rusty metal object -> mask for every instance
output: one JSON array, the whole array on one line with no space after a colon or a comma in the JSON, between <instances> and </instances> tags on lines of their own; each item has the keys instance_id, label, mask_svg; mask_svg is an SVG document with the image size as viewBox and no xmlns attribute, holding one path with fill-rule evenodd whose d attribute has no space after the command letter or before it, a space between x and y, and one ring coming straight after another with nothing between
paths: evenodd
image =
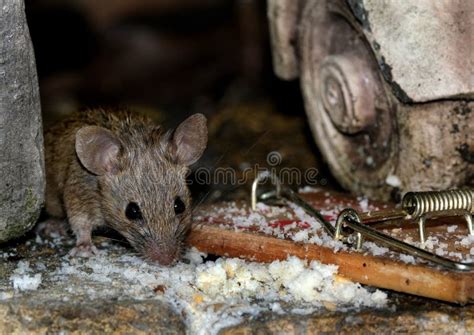
<instances>
[{"instance_id":1,"label":"rusty metal object","mask_svg":"<svg viewBox=\"0 0 474 335\"><path fill-rule=\"evenodd\" d=\"M283 79L292 79L299 75L309 122L316 141L332 171L343 187L357 193L387 200L388 195L410 190L421 191L452 188L463 185L474 179L473 155L474 139L473 112L474 103L471 99L474 95L473 87L466 84L470 56L465 61L457 63L453 53L457 50L464 56L467 48L458 44L466 38L467 29L454 36L454 30L467 24L466 15L461 13L463 8L470 5L456 1L451 3L452 8L446 8L424 1L401 4L395 1L379 2L368 0L333 0L299 1L269 0L269 16L275 72ZM446 10L446 21L441 17L434 17L426 32L396 25L397 29L390 35L397 18L409 9L415 14L403 20L411 27L419 26L421 21L430 19L428 13ZM450 26L432 41L440 41L438 46L423 40L419 48L415 42L424 36L431 36L454 18L465 20ZM386 182L393 176L397 183ZM442 46L443 53L433 52ZM380 7L385 5L388 9L381 12ZM386 42L397 38L394 44ZM439 98L447 99L440 101L430 101ZM452 81L447 85L446 78Z\"/></svg>"}]
</instances>

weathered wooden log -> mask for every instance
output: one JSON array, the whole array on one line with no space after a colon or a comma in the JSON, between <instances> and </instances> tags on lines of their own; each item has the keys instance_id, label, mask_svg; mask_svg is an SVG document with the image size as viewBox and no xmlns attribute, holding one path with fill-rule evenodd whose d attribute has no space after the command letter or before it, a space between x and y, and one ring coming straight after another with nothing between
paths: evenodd
<instances>
[{"instance_id":1,"label":"weathered wooden log","mask_svg":"<svg viewBox=\"0 0 474 335\"><path fill-rule=\"evenodd\" d=\"M44 197L44 170L42 125L39 93L35 62L33 49L25 17L24 4L22 0L1 0L0 6L0 145L0 243L22 235L32 227L38 218Z\"/></svg>"}]
</instances>

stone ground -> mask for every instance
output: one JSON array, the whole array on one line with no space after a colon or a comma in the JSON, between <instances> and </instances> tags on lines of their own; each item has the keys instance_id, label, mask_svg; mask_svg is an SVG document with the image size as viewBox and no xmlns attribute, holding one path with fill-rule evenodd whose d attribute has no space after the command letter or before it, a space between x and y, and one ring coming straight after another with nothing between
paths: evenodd
<instances>
[{"instance_id":1,"label":"stone ground","mask_svg":"<svg viewBox=\"0 0 474 335\"><path fill-rule=\"evenodd\" d=\"M366 307L358 308L347 306L343 308L323 304L309 313L298 313L298 303L292 306L293 313L278 313L269 309L256 311L229 304L215 303L199 309L193 307L201 303L199 296L193 297L191 304L185 306L174 298L180 292L172 292L170 287L155 284L156 276L148 277L151 268L139 260L131 249L123 246L121 242L99 236L94 239L104 253L95 261L71 259L66 255L73 242L72 238L41 239L31 233L22 239L0 246L0 334L99 333L135 334L146 333L200 333L245 334L360 333L366 334L395 333L474 333L474 306L470 305L463 307L388 291L388 304L381 308ZM278 151L283 159L279 167L291 166L302 170L315 166L320 168L320 183L334 188L334 182L321 164L314 158L318 156L303 118L276 113L269 104L262 104L227 109L210 119L211 145L201 164L208 167L229 166L241 172L244 166L258 164L267 167L266 157L269 152ZM194 188L195 197L206 202L248 197L248 182L238 187L216 183L206 188ZM172 283L178 271L152 268ZM189 273L189 265L182 263L182 276ZM141 280L128 280L137 277ZM253 113L257 109L261 112Z\"/></svg>"},{"instance_id":2,"label":"stone ground","mask_svg":"<svg viewBox=\"0 0 474 335\"><path fill-rule=\"evenodd\" d=\"M285 333L292 334L315 333L347 333L374 334L400 332L405 333L451 333L464 334L474 332L474 306L462 307L430 300L389 292L388 304L381 308L341 308L328 304L303 312L298 312L299 304L290 304L294 313L284 314L261 309L257 314L251 307L247 310L234 302L203 305L194 296L187 306L175 299L176 293L168 293L172 288L156 284L156 277L147 278L142 275L155 269L163 277L171 277L168 281L178 281L172 275L173 271L150 268L136 260L132 250L104 237L96 237L94 242L100 246L102 253L99 260L70 259L66 254L73 242L73 238L39 239L32 234L24 239L4 247L0 255L0 334L88 333L93 334L106 333L127 334L153 333L176 334L180 333L261 334ZM28 283L24 281L24 287L13 287L13 278L26 278L30 279L30 290L26 290ZM129 270L133 275L133 281L126 275ZM40 275L40 282L34 283L34 278ZM188 265L179 264L183 269ZM237 317L233 310L239 311Z\"/></svg>"}]
</instances>

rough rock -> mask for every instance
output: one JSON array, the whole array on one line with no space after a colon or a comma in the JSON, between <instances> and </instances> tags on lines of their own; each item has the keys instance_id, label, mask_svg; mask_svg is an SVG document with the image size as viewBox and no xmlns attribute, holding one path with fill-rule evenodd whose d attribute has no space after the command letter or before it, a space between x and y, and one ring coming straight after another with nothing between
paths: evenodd
<instances>
[{"instance_id":1,"label":"rough rock","mask_svg":"<svg viewBox=\"0 0 474 335\"><path fill-rule=\"evenodd\" d=\"M5 1L0 1L1 10L0 15L0 180L0 243L19 236L30 229L37 220L44 199L44 180L43 139L38 84L33 50L25 17L23 1Z\"/></svg>"},{"instance_id":2,"label":"rough rock","mask_svg":"<svg viewBox=\"0 0 474 335\"><path fill-rule=\"evenodd\" d=\"M441 190L468 185L474 181L474 165L471 159L474 149L474 102L443 101L420 105L415 105L408 108L400 107L397 116L399 128L399 154L398 165L395 171L395 175L399 176L403 190L420 191Z\"/></svg>"},{"instance_id":3,"label":"rough rock","mask_svg":"<svg viewBox=\"0 0 474 335\"><path fill-rule=\"evenodd\" d=\"M276 318L271 316L243 323L239 325L222 330L221 334L225 335L246 334L321 334L373 334L394 333L413 334L418 333L441 334L466 334L474 332L473 308L466 308L460 315L456 315L456 311L460 309L452 306L435 304L440 310L436 310L432 307L420 307L419 302L411 306L405 303L403 307L391 310L377 311L366 311L355 313L336 313L328 312L321 314L316 313L308 316L293 316ZM408 302L415 302L408 298L403 298ZM415 307L422 309L417 311Z\"/></svg>"},{"instance_id":4,"label":"rough rock","mask_svg":"<svg viewBox=\"0 0 474 335\"><path fill-rule=\"evenodd\" d=\"M361 0L343 0L299 1L269 0L268 13L270 22L274 68L277 75L286 80L299 76L309 122L316 142L332 173L344 188L356 194L381 199L398 199L400 195L410 191L439 190L472 184L473 177L472 122L472 99L474 95L472 83L472 28L470 24L474 3L464 1L436 2L425 0L413 2ZM396 176L400 182L397 186L387 184L387 177Z\"/></svg>"},{"instance_id":5,"label":"rough rock","mask_svg":"<svg viewBox=\"0 0 474 335\"><path fill-rule=\"evenodd\" d=\"M472 98L474 94L472 80L472 16L474 5L473 1L440 1L420 0L415 2L366 0L348 0L353 12L360 22L376 56L385 79L390 83L395 94L402 102L422 102L457 97L468 97Z\"/></svg>"},{"instance_id":6,"label":"rough rock","mask_svg":"<svg viewBox=\"0 0 474 335\"><path fill-rule=\"evenodd\" d=\"M158 334L185 334L185 326L180 317L165 303L158 301L143 301L129 300L113 302L101 300L83 302L71 301L72 302L54 300L50 301L32 301L26 297L7 302L0 302L0 316L2 320L0 324L0 333L4 334L21 333L35 333L39 334L54 333L87 333L102 334L106 333L129 334L148 334L152 332Z\"/></svg>"}]
</instances>

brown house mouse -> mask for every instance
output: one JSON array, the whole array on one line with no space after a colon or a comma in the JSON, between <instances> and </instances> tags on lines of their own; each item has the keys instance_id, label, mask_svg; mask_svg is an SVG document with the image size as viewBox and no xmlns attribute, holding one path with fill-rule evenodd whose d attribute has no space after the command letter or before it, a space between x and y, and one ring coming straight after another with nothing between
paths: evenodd
<instances>
[{"instance_id":1,"label":"brown house mouse","mask_svg":"<svg viewBox=\"0 0 474 335\"><path fill-rule=\"evenodd\" d=\"M106 224L124 236L134 248L146 258L164 265L171 264L180 257L183 240L190 226L191 206L190 194L185 179L189 166L199 159L207 144L207 131L206 118L201 114L194 114L181 123L174 131L165 131L146 117L122 110L113 111L97 109L78 113L45 132L45 153L47 180L46 193L46 211L54 218L67 218L70 226L76 237L76 246L69 254L87 257L98 252L91 240L92 229Z\"/></svg>"}]
</instances>

